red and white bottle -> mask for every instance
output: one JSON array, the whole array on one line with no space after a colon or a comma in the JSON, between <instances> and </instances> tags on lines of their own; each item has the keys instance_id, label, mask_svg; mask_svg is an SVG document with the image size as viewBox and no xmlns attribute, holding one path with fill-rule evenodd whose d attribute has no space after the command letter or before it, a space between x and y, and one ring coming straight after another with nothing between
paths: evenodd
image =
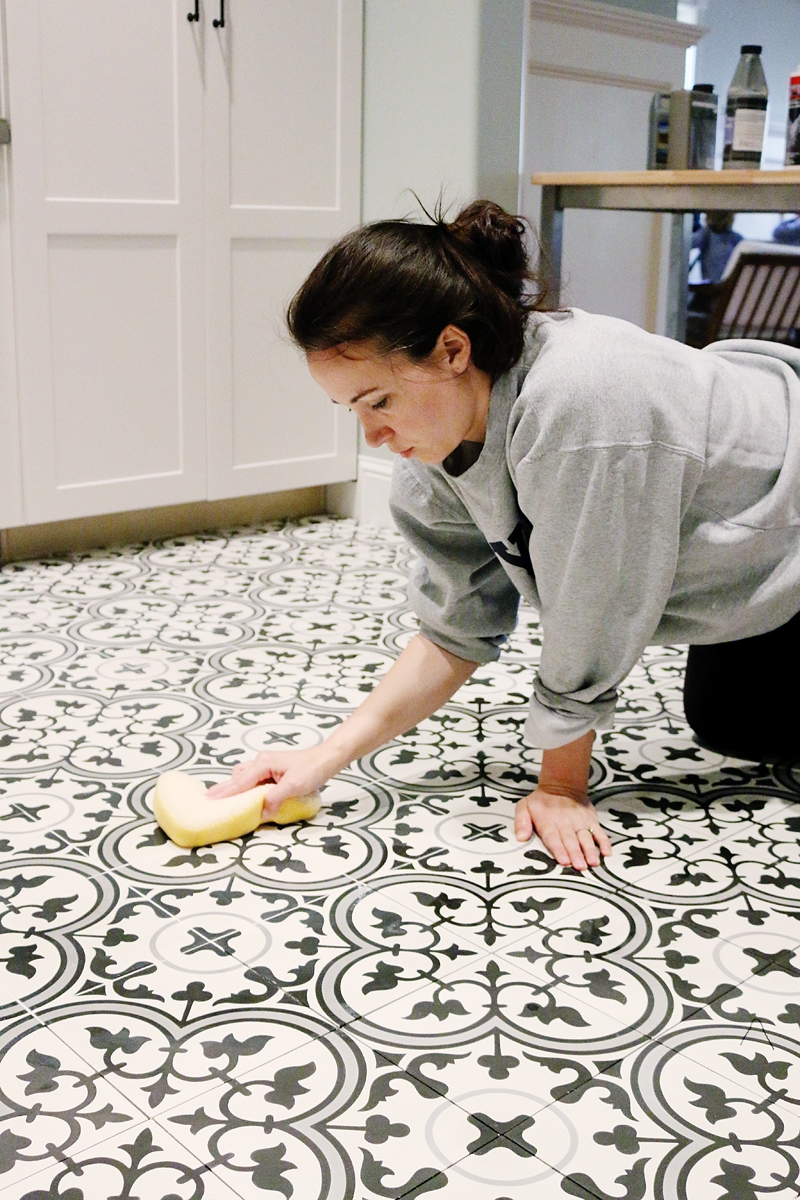
<instances>
[{"instance_id":1,"label":"red and white bottle","mask_svg":"<svg viewBox=\"0 0 800 1200\"><path fill-rule=\"evenodd\" d=\"M800 63L798 63L790 78L785 163L787 167L800 166Z\"/></svg>"}]
</instances>

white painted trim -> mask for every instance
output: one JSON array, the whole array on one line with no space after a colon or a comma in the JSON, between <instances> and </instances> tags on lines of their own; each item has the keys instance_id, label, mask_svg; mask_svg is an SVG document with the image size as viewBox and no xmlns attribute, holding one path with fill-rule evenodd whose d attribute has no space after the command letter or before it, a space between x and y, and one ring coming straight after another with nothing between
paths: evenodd
<instances>
[{"instance_id":1,"label":"white painted trim","mask_svg":"<svg viewBox=\"0 0 800 1200\"><path fill-rule=\"evenodd\" d=\"M389 498L393 466L389 461L362 454L358 456L358 502L357 517L359 524L370 525L380 528L394 528L389 506Z\"/></svg>"},{"instance_id":2,"label":"white painted trim","mask_svg":"<svg viewBox=\"0 0 800 1200\"><path fill-rule=\"evenodd\" d=\"M391 480L393 469L393 461L361 453L358 456L358 465L359 477L361 477L362 473L370 476L383 478L387 480Z\"/></svg>"},{"instance_id":3,"label":"white painted trim","mask_svg":"<svg viewBox=\"0 0 800 1200\"><path fill-rule=\"evenodd\" d=\"M530 0L530 19L576 26L638 39L661 42L687 49L698 42L708 31L704 26L692 25L591 0Z\"/></svg>"},{"instance_id":4,"label":"white painted trim","mask_svg":"<svg viewBox=\"0 0 800 1200\"><path fill-rule=\"evenodd\" d=\"M587 82L649 92L660 91L672 91L672 86L669 81L640 78L634 78L629 75L625 75L574 68L531 60L528 64L528 73L556 78L567 79L579 82Z\"/></svg>"},{"instance_id":5,"label":"white painted trim","mask_svg":"<svg viewBox=\"0 0 800 1200\"><path fill-rule=\"evenodd\" d=\"M98 547L116 546L206 531L256 525L266 521L317 514L326 510L324 486L314 486L285 492L211 501L203 501L160 507L0 529L0 563L89 550Z\"/></svg>"},{"instance_id":6,"label":"white painted trim","mask_svg":"<svg viewBox=\"0 0 800 1200\"><path fill-rule=\"evenodd\" d=\"M361 524L384 528L394 528L389 507L389 498L392 474L392 463L383 459L363 454L358 454L358 476L356 481L329 485L326 489L326 510L337 516L354 518Z\"/></svg>"},{"instance_id":7,"label":"white painted trim","mask_svg":"<svg viewBox=\"0 0 800 1200\"><path fill-rule=\"evenodd\" d=\"M357 511L357 491L358 485L356 481L348 481L343 483L329 484L325 486L325 512L334 516L355 519Z\"/></svg>"}]
</instances>

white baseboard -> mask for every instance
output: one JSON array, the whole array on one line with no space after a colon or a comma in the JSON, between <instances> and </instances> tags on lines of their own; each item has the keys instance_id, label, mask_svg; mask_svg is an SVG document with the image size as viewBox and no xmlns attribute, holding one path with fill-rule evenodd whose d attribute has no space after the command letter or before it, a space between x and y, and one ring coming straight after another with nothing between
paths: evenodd
<instances>
[{"instance_id":1,"label":"white baseboard","mask_svg":"<svg viewBox=\"0 0 800 1200\"><path fill-rule=\"evenodd\" d=\"M392 462L361 454L358 458L358 476L357 481L328 485L326 489L327 508L332 514L356 519L358 523L384 528L394 528L389 507L389 498L392 470Z\"/></svg>"},{"instance_id":2,"label":"white baseboard","mask_svg":"<svg viewBox=\"0 0 800 1200\"><path fill-rule=\"evenodd\" d=\"M326 510L325 487L319 485L300 489L213 501L199 501L112 514L67 519L55 522L0 529L0 562L25 560L110 546L116 546L163 538L249 525L287 517L314 515Z\"/></svg>"}]
</instances>

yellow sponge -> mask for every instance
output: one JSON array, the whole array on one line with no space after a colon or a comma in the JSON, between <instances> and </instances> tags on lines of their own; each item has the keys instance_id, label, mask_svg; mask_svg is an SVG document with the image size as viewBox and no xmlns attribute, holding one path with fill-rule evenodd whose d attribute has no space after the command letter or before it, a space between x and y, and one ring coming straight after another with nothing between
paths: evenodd
<instances>
[{"instance_id":1,"label":"yellow sponge","mask_svg":"<svg viewBox=\"0 0 800 1200\"><path fill-rule=\"evenodd\" d=\"M239 794L219 799L207 799L205 786L198 777L171 770L159 776L152 797L153 812L158 825L178 847L191 848L232 839L254 830L262 823L262 804L275 784L264 784ZM270 820L278 825L311 819L321 808L321 797L316 791L303 796L286 798Z\"/></svg>"}]
</instances>

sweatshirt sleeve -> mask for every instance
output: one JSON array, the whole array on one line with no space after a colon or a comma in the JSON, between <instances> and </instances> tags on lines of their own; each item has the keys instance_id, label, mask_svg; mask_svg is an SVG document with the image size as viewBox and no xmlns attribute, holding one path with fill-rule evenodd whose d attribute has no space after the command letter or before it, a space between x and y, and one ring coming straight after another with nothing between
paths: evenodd
<instances>
[{"instance_id":1,"label":"sweatshirt sleeve","mask_svg":"<svg viewBox=\"0 0 800 1200\"><path fill-rule=\"evenodd\" d=\"M459 498L431 471L419 479L413 468L394 469L390 507L397 527L419 556L409 576L408 595L411 606L419 619L421 634L463 660L479 663L497 660L501 646L515 626L520 596Z\"/></svg>"},{"instance_id":2,"label":"sweatshirt sleeve","mask_svg":"<svg viewBox=\"0 0 800 1200\"><path fill-rule=\"evenodd\" d=\"M669 603L679 552L681 521L697 485L701 466L692 455L668 445L649 443L580 446L530 455L516 466L516 480L521 506L532 520L531 557L541 604L542 653L525 734L537 747L554 748L572 741L591 730L611 728L620 684L650 642Z\"/></svg>"}]
</instances>

